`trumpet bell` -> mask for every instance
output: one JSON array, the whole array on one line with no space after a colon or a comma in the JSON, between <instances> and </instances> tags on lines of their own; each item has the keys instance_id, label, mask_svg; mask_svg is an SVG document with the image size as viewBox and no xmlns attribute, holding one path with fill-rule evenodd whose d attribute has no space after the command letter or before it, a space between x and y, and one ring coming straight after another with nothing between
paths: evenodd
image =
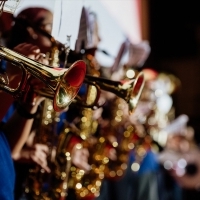
<instances>
[{"instance_id":1,"label":"trumpet bell","mask_svg":"<svg viewBox=\"0 0 200 200\"><path fill-rule=\"evenodd\" d=\"M84 80L85 75L86 71L86 65L84 61L80 60L75 62L68 68L53 68L26 57L14 51L0 45L0 58L10 62L20 68L22 72L22 76L21 80L16 88L13 88L8 85L9 80L7 81L1 81L5 79L0 74L0 89L4 90L5 92L10 93L13 97L17 99L26 97L28 86L27 88L28 82L28 77L32 76L42 81L46 86L46 87L41 90L33 90L38 94L49 98L53 100L53 106L55 111L59 112L65 109L72 101L76 96Z\"/></svg>"},{"instance_id":2,"label":"trumpet bell","mask_svg":"<svg viewBox=\"0 0 200 200\"><path fill-rule=\"evenodd\" d=\"M117 96L123 99L128 103L129 107L129 112L131 115L134 111L140 98L142 92L144 87L145 81L144 73L142 72L140 72L134 79L126 81L115 81L103 78L87 75L85 77L84 82L95 85L101 89L105 91L107 91L113 93Z\"/></svg>"},{"instance_id":3,"label":"trumpet bell","mask_svg":"<svg viewBox=\"0 0 200 200\"><path fill-rule=\"evenodd\" d=\"M84 62L79 60L72 64L70 68L66 71L61 79L57 88L55 92L53 103L54 110L59 111L57 112L61 111L67 107L72 101L76 96L84 80L85 75L86 71L86 67Z\"/></svg>"},{"instance_id":4,"label":"trumpet bell","mask_svg":"<svg viewBox=\"0 0 200 200\"><path fill-rule=\"evenodd\" d=\"M140 72L137 76L135 80L134 81L133 87L132 88L132 92L129 93L127 101L129 101L129 112L132 113L135 109L140 98L144 87L145 81L144 73L142 72Z\"/></svg>"}]
</instances>

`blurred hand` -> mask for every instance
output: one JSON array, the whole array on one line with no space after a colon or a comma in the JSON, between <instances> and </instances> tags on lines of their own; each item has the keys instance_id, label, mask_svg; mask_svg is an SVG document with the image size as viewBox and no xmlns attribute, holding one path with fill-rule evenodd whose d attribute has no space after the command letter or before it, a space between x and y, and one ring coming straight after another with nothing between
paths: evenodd
<instances>
[{"instance_id":1,"label":"blurred hand","mask_svg":"<svg viewBox=\"0 0 200 200\"><path fill-rule=\"evenodd\" d=\"M28 88L28 93L23 97L23 102L36 107L32 113L33 113L36 111L37 107L44 99L45 98L40 97L36 94L33 92L37 89L38 90L45 87L45 85L42 81L37 78L36 78L33 76L29 75L28 83L29 84L25 87ZM37 61L43 64L48 65L49 63L44 54L41 53L39 48L36 46L31 44L25 43L24 43L17 45L13 50L27 57ZM33 108L27 109L30 110Z\"/></svg>"},{"instance_id":2,"label":"blurred hand","mask_svg":"<svg viewBox=\"0 0 200 200\"><path fill-rule=\"evenodd\" d=\"M48 146L47 146L43 144L35 144L31 150L30 148L30 159L42 167L45 171L50 172L50 168L47 165L47 156L49 152Z\"/></svg>"},{"instance_id":3,"label":"blurred hand","mask_svg":"<svg viewBox=\"0 0 200 200\"><path fill-rule=\"evenodd\" d=\"M28 43L22 43L18 45L14 48L14 52L15 51L27 57L37 61L46 65L50 64L48 63L50 62L46 59L44 54L40 52L40 49L38 48L39 47Z\"/></svg>"},{"instance_id":4,"label":"blurred hand","mask_svg":"<svg viewBox=\"0 0 200 200\"><path fill-rule=\"evenodd\" d=\"M51 170L50 169L47 165L47 156L49 152L48 146L43 144L35 144L31 147L22 149L22 150L19 155L14 157L13 159L20 162L20 161L22 162L35 163L41 166L46 172L50 173Z\"/></svg>"},{"instance_id":5,"label":"blurred hand","mask_svg":"<svg viewBox=\"0 0 200 200\"><path fill-rule=\"evenodd\" d=\"M87 148L82 148L81 144L78 144L74 146L71 153L72 161L73 164L77 167L86 171L87 172L89 171L91 167L90 166L88 163L89 152Z\"/></svg>"},{"instance_id":6,"label":"blurred hand","mask_svg":"<svg viewBox=\"0 0 200 200\"><path fill-rule=\"evenodd\" d=\"M117 159L117 153L115 148L110 148L108 151L108 158L111 160L116 161Z\"/></svg>"},{"instance_id":7,"label":"blurred hand","mask_svg":"<svg viewBox=\"0 0 200 200\"><path fill-rule=\"evenodd\" d=\"M105 154L109 159L114 161L117 160L117 153L116 148L113 147L113 145L106 145L105 148ZM110 144L116 143L117 142L117 138L113 135L109 135L107 136L107 140L108 140Z\"/></svg>"}]
</instances>

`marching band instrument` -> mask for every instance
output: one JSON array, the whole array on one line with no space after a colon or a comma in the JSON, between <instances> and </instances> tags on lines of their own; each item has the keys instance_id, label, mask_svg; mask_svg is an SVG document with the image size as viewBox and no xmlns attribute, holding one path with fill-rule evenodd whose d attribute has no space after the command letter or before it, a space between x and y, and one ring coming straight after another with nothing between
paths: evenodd
<instances>
[{"instance_id":1,"label":"marching band instrument","mask_svg":"<svg viewBox=\"0 0 200 200\"><path fill-rule=\"evenodd\" d=\"M81 86L85 76L86 71L86 67L84 62L80 60L73 63L69 69L53 68L46 65L40 63L24 56L14 51L0 45L0 58L4 59L21 68L22 72L22 76L21 81L16 88L10 88L6 80L1 76L0 88L5 91L11 94L14 98L19 98L27 93L27 88L26 83L27 85L29 75L33 76L45 83L48 88L52 92L49 94L44 93L46 92L42 92L42 95L53 98L53 106L56 111L61 111L65 109L72 101L76 96ZM37 92L40 93L40 91Z\"/></svg>"},{"instance_id":2,"label":"marching band instrument","mask_svg":"<svg viewBox=\"0 0 200 200\"><path fill-rule=\"evenodd\" d=\"M100 194L100 190L102 181L105 177L106 168L109 163L109 159L105 152L105 148L108 143L108 141L105 135L101 135L97 137L97 143L91 145L87 140L91 138L91 134L94 134L91 118L85 116L86 120L85 124L90 123L90 128L82 131L83 127L80 130L80 137L84 140L82 146L86 145L89 150L90 154L88 161L91 166L91 169L89 173L86 173L82 170L75 167L71 168L71 175L74 188L78 199L81 199L87 197L93 196L97 196ZM123 100L125 104L129 102L129 110L131 114L136 106L141 94L144 84L144 77L141 71L136 78L130 81L124 83L119 81L114 81L102 78L96 76L86 75L84 82L90 84L96 85L101 89L113 93ZM89 135L88 133L89 130Z\"/></svg>"},{"instance_id":3,"label":"marching band instrument","mask_svg":"<svg viewBox=\"0 0 200 200\"><path fill-rule=\"evenodd\" d=\"M137 104L142 92L145 82L144 74L141 72L140 72L135 79L130 80L126 81L115 81L103 78L87 75L85 77L84 82L88 83L92 83L100 87L100 89L113 93L119 97L123 99L127 102L129 106L129 110L130 114L133 112L136 107Z\"/></svg>"},{"instance_id":4,"label":"marching band instrument","mask_svg":"<svg viewBox=\"0 0 200 200\"><path fill-rule=\"evenodd\" d=\"M91 145L90 140L96 132L97 130L98 124L97 120L95 120L93 116L94 114L94 110L90 107L96 100L99 95L97 88L98 87L94 84L94 86L93 83L87 85L87 89L85 97L85 101L84 105L87 105L82 107L81 112L80 122L78 124L78 130L79 130L78 134L79 136L82 140L81 144L80 142L81 148L87 148L90 152L92 148ZM96 172L93 167L92 168L89 172L90 173L86 175L83 170L73 165L72 165L69 172L70 172L70 176L69 183L70 187L74 188L77 198L81 198L85 196L96 194L98 194L100 190L101 181L102 181L101 177L99 177L99 175L101 176L101 173ZM89 164L91 164L91 166L94 166L97 164L97 168L100 165L94 162L94 161L90 155L89 157ZM92 75L97 76L99 75L98 71L97 71L93 69L89 73L94 74ZM96 186L97 181L99 184L97 185Z\"/></svg>"}]
</instances>

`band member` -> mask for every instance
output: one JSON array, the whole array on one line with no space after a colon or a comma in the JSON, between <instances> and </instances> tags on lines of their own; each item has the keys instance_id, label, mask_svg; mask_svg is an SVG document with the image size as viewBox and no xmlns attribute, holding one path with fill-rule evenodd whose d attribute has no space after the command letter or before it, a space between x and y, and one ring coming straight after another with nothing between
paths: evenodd
<instances>
[{"instance_id":1,"label":"band member","mask_svg":"<svg viewBox=\"0 0 200 200\"><path fill-rule=\"evenodd\" d=\"M27 45L27 42L32 44L37 45L39 52L42 52L41 56L44 60L48 60L49 65L52 59L48 56L44 57L52 50L52 42L49 37L51 33L52 28L53 14L49 10L39 7L32 7L24 10L20 12L18 16L14 20L14 24L10 32L10 38L8 39L7 46L12 49L16 45L22 46L23 45ZM49 154L49 148L47 144L43 144L39 142L35 143L35 131L34 126L36 119L36 115L35 117L34 124L28 134L29 136L23 144L23 148L16 152L12 151L12 157L15 162L15 168L18 172L17 175L16 190L15 199L19 199L24 189L22 188L24 179L26 174L25 168L20 167L31 163L35 163L38 165L48 173L51 173L51 168L48 166L47 157ZM87 163L87 157L88 153L86 149L82 148L83 149L77 149L75 143L71 142L72 145L71 148L72 161L78 166L82 168L87 171L91 168ZM9 111L2 121L6 121L10 118L10 114L15 110L15 103L10 107ZM24 169L23 173L20 172L21 169ZM39 113L40 108L37 112ZM52 133L54 130L52 128ZM23 180L20 179L23 178Z\"/></svg>"},{"instance_id":2,"label":"band member","mask_svg":"<svg viewBox=\"0 0 200 200\"><path fill-rule=\"evenodd\" d=\"M14 199L14 187L15 175L13 163L11 155L17 155L21 150L28 137L30 131L33 123L33 118L42 99L36 96L33 98L32 92L29 92L27 100L25 102L21 102L16 111L12 115L10 119L5 123L2 122L1 127L0 141L1 145L0 144L1 151L0 149L1 162L0 169L1 177L0 186L1 184L0 193L0 198L3 199L10 199L8 200ZM14 48L14 50L31 58L37 60L41 62L48 63L42 58L38 47L34 46L30 44L22 44ZM7 74L10 81L10 85L15 86L21 79L20 75L16 71L15 66L7 64ZM2 107L1 115L5 114L5 108L8 108L14 100L11 95L1 90L0 92L1 98L1 109ZM41 85L41 81L38 86L37 81L32 80L31 87L37 87Z\"/></svg>"}]
</instances>

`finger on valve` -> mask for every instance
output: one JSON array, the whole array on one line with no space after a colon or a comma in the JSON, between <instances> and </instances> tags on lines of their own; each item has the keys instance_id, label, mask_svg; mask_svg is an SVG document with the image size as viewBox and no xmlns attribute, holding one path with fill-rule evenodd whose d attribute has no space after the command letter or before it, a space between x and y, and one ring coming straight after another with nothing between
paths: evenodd
<instances>
[{"instance_id":1,"label":"finger on valve","mask_svg":"<svg viewBox=\"0 0 200 200\"><path fill-rule=\"evenodd\" d=\"M15 47L14 48L13 50L23 55L35 60L37 55L40 54L40 49L35 45L30 44L26 43L22 43L20 44Z\"/></svg>"},{"instance_id":2,"label":"finger on valve","mask_svg":"<svg viewBox=\"0 0 200 200\"><path fill-rule=\"evenodd\" d=\"M46 57L44 53L41 53L41 52L38 46L27 43L22 43L18 45L14 48L14 52L15 51L25 56L27 56L27 57L37 61L43 64L48 65L49 63L48 59L46 59Z\"/></svg>"}]
</instances>

